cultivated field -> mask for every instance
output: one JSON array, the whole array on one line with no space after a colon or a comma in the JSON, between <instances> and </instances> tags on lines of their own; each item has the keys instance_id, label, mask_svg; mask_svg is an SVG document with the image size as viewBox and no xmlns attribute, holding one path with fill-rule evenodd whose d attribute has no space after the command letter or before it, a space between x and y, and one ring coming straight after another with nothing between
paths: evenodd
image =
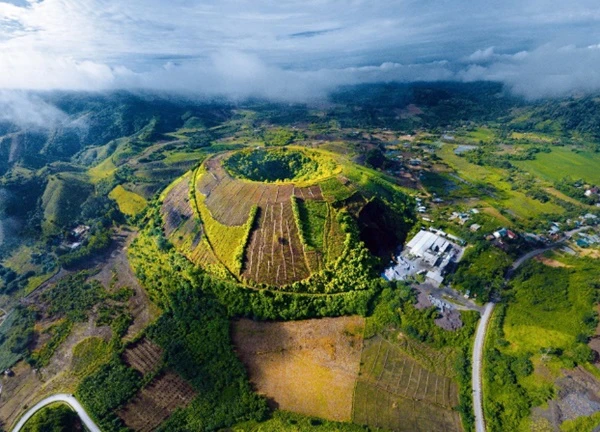
<instances>
[{"instance_id":1,"label":"cultivated field","mask_svg":"<svg viewBox=\"0 0 600 432\"><path fill-rule=\"evenodd\" d=\"M253 206L265 207L268 203L279 203L288 202L292 195L304 199L324 200L319 185L299 189L292 184L271 184L241 180L231 177L221 165L223 159L230 154L225 154L207 160L205 164L205 172L197 180L197 188L205 197L205 204L214 219L220 223L229 226L236 226L243 225L247 220Z\"/></svg>"},{"instance_id":2,"label":"cultivated field","mask_svg":"<svg viewBox=\"0 0 600 432\"><path fill-rule=\"evenodd\" d=\"M459 412L453 410L458 404L458 393L457 384L448 376L449 370L444 374L440 372L447 368L437 368L434 373L431 367L424 367L423 363L408 355L403 350L380 337L376 337L366 341L361 360L361 371L354 398L352 419L355 423L399 431L421 431L425 432L446 431L462 431Z\"/></svg>"},{"instance_id":3,"label":"cultivated field","mask_svg":"<svg viewBox=\"0 0 600 432\"><path fill-rule=\"evenodd\" d=\"M184 380L176 374L171 372L166 372L155 379L145 387L130 401L122 408L117 411L118 415L130 429L141 432L152 431L166 419L178 408L184 407L192 401L196 395L192 387Z\"/></svg>"},{"instance_id":4,"label":"cultivated field","mask_svg":"<svg viewBox=\"0 0 600 432\"><path fill-rule=\"evenodd\" d=\"M188 254L198 264L212 264L221 263L234 275L256 282L279 286L289 284L309 277L311 273L322 269L324 223L309 225L312 242L320 247L314 248L303 244L292 207L292 196L304 203L317 203L322 206L326 205L319 185L296 187L292 183L274 184L254 182L234 178L220 165L228 153L207 160L203 168L198 171L196 182L196 201L206 237L204 248ZM172 206L167 200L182 200L185 194L178 189L182 187L178 183L169 194L163 206L164 217L174 219L170 214L178 211L169 210ZM169 227L182 222L176 217L172 222L166 221L168 233ZM253 207L258 207L255 221L249 221ZM327 225L330 231L338 228L334 223ZM243 257L235 252L245 248ZM334 232L333 241L339 240ZM248 227L252 228L248 236Z\"/></svg>"},{"instance_id":5,"label":"cultivated field","mask_svg":"<svg viewBox=\"0 0 600 432\"><path fill-rule=\"evenodd\" d=\"M246 261L243 273L243 277L259 282L278 286L288 284L308 277L310 273L305 258L302 244L298 233L298 229L294 220L291 201L285 202L268 203L259 213L257 228L253 231L246 255Z\"/></svg>"},{"instance_id":6,"label":"cultivated field","mask_svg":"<svg viewBox=\"0 0 600 432\"><path fill-rule=\"evenodd\" d=\"M125 363L145 375L149 372L156 370L162 360L162 349L157 345L146 338L143 338L127 348L123 354L123 359Z\"/></svg>"},{"instance_id":7,"label":"cultivated field","mask_svg":"<svg viewBox=\"0 0 600 432\"><path fill-rule=\"evenodd\" d=\"M257 322L245 319L237 321L233 324L233 340L239 356L245 364L251 379L259 392L269 398L273 405L281 409L332 420L350 421L352 416L352 402L355 383L359 373L364 321L361 317L342 317L278 323Z\"/></svg>"}]
</instances>

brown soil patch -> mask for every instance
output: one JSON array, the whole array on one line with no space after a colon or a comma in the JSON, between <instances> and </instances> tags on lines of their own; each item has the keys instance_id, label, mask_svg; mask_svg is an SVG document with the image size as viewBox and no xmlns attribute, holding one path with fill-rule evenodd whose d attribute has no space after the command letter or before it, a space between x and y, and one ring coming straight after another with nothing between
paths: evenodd
<instances>
[{"instance_id":1,"label":"brown soil patch","mask_svg":"<svg viewBox=\"0 0 600 432\"><path fill-rule=\"evenodd\" d=\"M146 338L143 338L126 349L123 354L123 358L126 364L139 371L144 375L156 369L161 362L163 352L160 347Z\"/></svg>"},{"instance_id":2,"label":"brown soil patch","mask_svg":"<svg viewBox=\"0 0 600 432\"><path fill-rule=\"evenodd\" d=\"M539 255L534 258L534 259L550 267L573 267L559 261L546 257L543 256L543 255Z\"/></svg>"},{"instance_id":3,"label":"brown soil patch","mask_svg":"<svg viewBox=\"0 0 600 432\"><path fill-rule=\"evenodd\" d=\"M533 420L544 419L551 423L557 429L565 421L574 419L583 416L589 416L600 411L600 382L590 373L581 367L571 370L563 370L563 377L558 379L555 383L558 390L558 397L548 402L548 408L544 409L540 408L534 408L532 414Z\"/></svg>"},{"instance_id":4,"label":"brown soil patch","mask_svg":"<svg viewBox=\"0 0 600 432\"><path fill-rule=\"evenodd\" d=\"M596 259L600 259L600 249L596 249L586 248L585 249L581 248L579 250L580 255L583 256Z\"/></svg>"},{"instance_id":5,"label":"brown soil patch","mask_svg":"<svg viewBox=\"0 0 600 432\"><path fill-rule=\"evenodd\" d=\"M354 386L359 373L364 319L360 317L344 317L318 319L280 323L257 322L245 319L233 322L233 338L238 354L248 370L250 377L258 392L268 397L273 405L281 409L338 421L351 421Z\"/></svg>"},{"instance_id":6,"label":"brown soil patch","mask_svg":"<svg viewBox=\"0 0 600 432\"><path fill-rule=\"evenodd\" d=\"M130 429L143 432L152 431L174 412L178 408L183 407L190 403L194 398L197 395L191 386L177 374L171 372L167 372L162 375L154 379L150 384L145 387L129 402L122 408L118 410L117 414Z\"/></svg>"},{"instance_id":7,"label":"brown soil patch","mask_svg":"<svg viewBox=\"0 0 600 432\"><path fill-rule=\"evenodd\" d=\"M134 289L134 294L129 300L128 305L129 311L132 315L134 320L127 333L125 339L131 339L148 325L151 320L158 316L159 312L155 306L151 303L145 291L140 284L131 267L128 258L127 251L129 246L137 235L136 231L119 230L115 236L115 248L100 268L100 270L92 279L100 281L105 288L110 292L114 292L123 287L128 287Z\"/></svg>"}]
</instances>

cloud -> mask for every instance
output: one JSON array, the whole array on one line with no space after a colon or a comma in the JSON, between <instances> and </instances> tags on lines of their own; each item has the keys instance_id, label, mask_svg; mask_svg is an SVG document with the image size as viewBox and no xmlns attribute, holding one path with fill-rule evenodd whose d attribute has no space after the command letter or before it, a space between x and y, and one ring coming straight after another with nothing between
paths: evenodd
<instances>
[{"instance_id":1,"label":"cloud","mask_svg":"<svg viewBox=\"0 0 600 432\"><path fill-rule=\"evenodd\" d=\"M456 75L464 81L485 80L491 80L503 82L515 93L530 99L564 96L569 94L594 92L600 90L600 76L597 72L600 68L600 50L588 47L564 46L549 44L525 53L521 52L511 56L502 56L488 59L489 63L485 65L473 64Z\"/></svg>"},{"instance_id":2,"label":"cloud","mask_svg":"<svg viewBox=\"0 0 600 432\"><path fill-rule=\"evenodd\" d=\"M499 79L517 92L528 96L565 94L571 91L594 91L600 89L596 79L584 67L597 67L599 12L596 0L507 0L500 2L492 0L440 2L429 0L287 0L283 2L224 0L172 0L168 2L160 0L14 0L0 3L0 89L68 90L147 89L208 94L224 94L234 97L257 95L281 99L314 97L340 84L381 81ZM566 61L578 61L569 72ZM564 46L574 47L562 53Z\"/></svg>"},{"instance_id":3,"label":"cloud","mask_svg":"<svg viewBox=\"0 0 600 432\"><path fill-rule=\"evenodd\" d=\"M65 121L67 118L66 114L54 106L43 100L39 97L28 92L20 91L0 90L0 122L9 122L22 127L41 127L46 128Z\"/></svg>"}]
</instances>

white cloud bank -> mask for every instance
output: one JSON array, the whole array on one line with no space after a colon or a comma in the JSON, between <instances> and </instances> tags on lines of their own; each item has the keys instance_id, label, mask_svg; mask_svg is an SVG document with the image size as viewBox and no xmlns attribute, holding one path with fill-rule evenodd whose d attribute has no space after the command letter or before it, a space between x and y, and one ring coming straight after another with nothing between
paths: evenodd
<instances>
[{"instance_id":1,"label":"white cloud bank","mask_svg":"<svg viewBox=\"0 0 600 432\"><path fill-rule=\"evenodd\" d=\"M208 0L204 1L172 0L21 0L13 3L0 1L0 88L26 90L68 89L73 90L146 89L205 95L226 95L232 97L262 96L280 100L305 100L321 96L338 85L380 81L495 80L506 83L515 93L531 98L600 90L600 8L595 1L522 0L441 2L432 0L302 0L270 1Z\"/></svg>"}]
</instances>

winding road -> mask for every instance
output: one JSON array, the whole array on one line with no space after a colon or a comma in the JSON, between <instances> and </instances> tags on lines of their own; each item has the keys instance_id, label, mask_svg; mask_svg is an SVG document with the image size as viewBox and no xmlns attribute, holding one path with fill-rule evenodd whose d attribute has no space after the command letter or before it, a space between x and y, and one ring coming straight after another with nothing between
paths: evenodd
<instances>
[{"instance_id":1,"label":"winding road","mask_svg":"<svg viewBox=\"0 0 600 432\"><path fill-rule=\"evenodd\" d=\"M22 416L17 424L12 430L12 432L19 432L25 424L37 411L50 404L58 402L64 402L74 409L87 429L91 432L101 432L101 430L93 421L81 405L72 395L66 394L58 394L45 398L30 409Z\"/></svg>"},{"instance_id":2,"label":"winding road","mask_svg":"<svg viewBox=\"0 0 600 432\"><path fill-rule=\"evenodd\" d=\"M492 302L486 304L480 321L477 329L474 343L472 361L472 378L473 402L476 432L485 432L486 430L483 409L482 370L483 366L483 355L487 329L495 304ZM512 265L506 274L505 279L506 281L510 280L517 269L526 261L547 251L563 245L565 240L569 239L576 233L589 229L589 227L582 227L565 233L564 237L560 240L546 247L531 251L518 258Z\"/></svg>"}]
</instances>

